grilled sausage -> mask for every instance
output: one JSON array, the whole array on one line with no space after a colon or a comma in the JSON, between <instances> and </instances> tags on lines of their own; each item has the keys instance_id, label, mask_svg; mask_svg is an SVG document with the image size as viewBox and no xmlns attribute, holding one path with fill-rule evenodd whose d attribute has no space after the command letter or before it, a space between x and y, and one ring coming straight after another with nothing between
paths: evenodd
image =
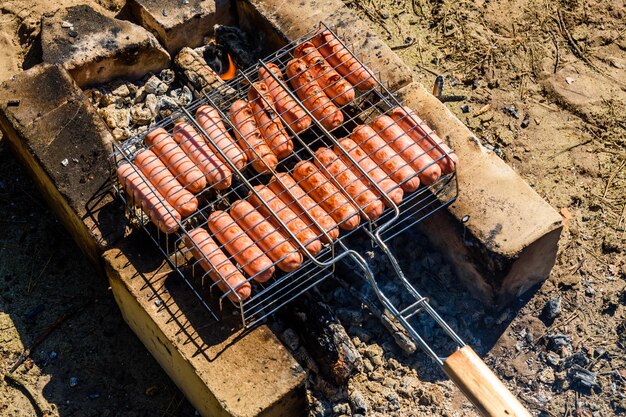
<instances>
[{"instance_id":1,"label":"grilled sausage","mask_svg":"<svg viewBox=\"0 0 626 417\"><path fill-rule=\"evenodd\" d=\"M366 125L358 125L353 131L350 137L395 181L396 181L405 192L410 192L414 191L418 188L420 183L416 173L382 138L380 138L372 128Z\"/></svg>"},{"instance_id":2,"label":"grilled sausage","mask_svg":"<svg viewBox=\"0 0 626 417\"><path fill-rule=\"evenodd\" d=\"M434 183L441 177L441 169L425 151L410 137L405 132L391 117L385 115L381 115L373 121L370 125L377 133L380 137L388 143L417 173L422 183L429 185Z\"/></svg>"},{"instance_id":3,"label":"grilled sausage","mask_svg":"<svg viewBox=\"0 0 626 417\"><path fill-rule=\"evenodd\" d=\"M308 161L300 161L294 168L293 173L293 177L310 196L322 206L337 223L340 227L346 230L351 230L357 227L360 223L360 221L357 209L348 200L320 171L314 164Z\"/></svg>"},{"instance_id":4,"label":"grilled sausage","mask_svg":"<svg viewBox=\"0 0 626 417\"><path fill-rule=\"evenodd\" d=\"M287 63L286 71L290 82L303 104L326 129L331 130L335 129L343 123L344 119L342 112L332 102L322 90L319 83L314 78L303 61L299 59L293 59Z\"/></svg>"},{"instance_id":5,"label":"grilled sausage","mask_svg":"<svg viewBox=\"0 0 626 417\"><path fill-rule=\"evenodd\" d=\"M313 227L317 235L326 243L330 243L338 238L339 232L336 222L328 214L324 209L309 196L305 192L296 182L289 173L277 173L270 181L268 185L270 189L310 227ZM325 233L316 226L315 222L308 219L313 218Z\"/></svg>"},{"instance_id":6,"label":"grilled sausage","mask_svg":"<svg viewBox=\"0 0 626 417\"><path fill-rule=\"evenodd\" d=\"M286 272L290 272L297 269L301 266L303 259L301 253L297 251L296 247L292 244L248 202L244 200L238 200L230 207L230 215L236 222L267 255L282 270Z\"/></svg>"},{"instance_id":7,"label":"grilled sausage","mask_svg":"<svg viewBox=\"0 0 626 417\"><path fill-rule=\"evenodd\" d=\"M237 302L247 299L251 294L251 287L250 283L246 281L244 277L211 237L205 229L200 228L196 228L183 236L183 241L185 245L190 251L203 269L218 286L232 301Z\"/></svg>"},{"instance_id":8,"label":"grilled sausage","mask_svg":"<svg viewBox=\"0 0 626 417\"><path fill-rule=\"evenodd\" d=\"M204 174L208 184L216 189L221 190L228 188L232 182L232 171L218 158L207 144L204 139L192 126L185 122L178 122L174 127L174 132L173 137L186 154Z\"/></svg>"},{"instance_id":9,"label":"grilled sausage","mask_svg":"<svg viewBox=\"0 0 626 417\"><path fill-rule=\"evenodd\" d=\"M195 116L198 123L207 134L211 138L215 144L238 169L243 169L247 162L247 158L245 154L235 142L228 132L217 110L210 106L204 105L197 109ZM219 159L226 163L226 162L211 142L212 141L206 141Z\"/></svg>"},{"instance_id":10,"label":"grilled sausage","mask_svg":"<svg viewBox=\"0 0 626 417\"><path fill-rule=\"evenodd\" d=\"M223 211L220 210L212 212L208 219L208 225L209 229L218 241L222 244L224 248L243 269L249 275L259 282L264 282L271 278L275 270L272 262L251 239L235 222L229 214Z\"/></svg>"},{"instance_id":11,"label":"grilled sausage","mask_svg":"<svg viewBox=\"0 0 626 417\"><path fill-rule=\"evenodd\" d=\"M301 219L280 199L266 186L254 186L256 190L265 204L260 201L254 193L250 193L249 198L254 207L271 220L278 228L279 224L265 205L266 204L288 228L297 239L301 243L305 246L311 255L316 256L321 250L322 246L314 230L307 226L307 224Z\"/></svg>"},{"instance_id":12,"label":"grilled sausage","mask_svg":"<svg viewBox=\"0 0 626 417\"><path fill-rule=\"evenodd\" d=\"M168 171L166 167L150 149L144 149L137 154L133 161L143 174L172 207L184 217L189 216L197 210L198 206L198 200L192 193L184 189L172 174Z\"/></svg>"},{"instance_id":13,"label":"grilled sausage","mask_svg":"<svg viewBox=\"0 0 626 417\"><path fill-rule=\"evenodd\" d=\"M270 72L286 86L281 70L274 63L267 63L268 71L261 66L258 71L259 78L266 84L273 99L276 110L295 133L300 133L308 129L312 123L311 119L300 105L279 83L270 73Z\"/></svg>"},{"instance_id":14,"label":"grilled sausage","mask_svg":"<svg viewBox=\"0 0 626 417\"><path fill-rule=\"evenodd\" d=\"M206 187L206 179L204 175L195 165L167 132L163 128L158 128L148 133L145 137L145 142L158 157L185 188L196 194Z\"/></svg>"},{"instance_id":15,"label":"grilled sausage","mask_svg":"<svg viewBox=\"0 0 626 417\"><path fill-rule=\"evenodd\" d=\"M352 139L340 139L338 142L341 147L346 150L349 154L358 164L369 177L376 182L394 204L398 205L401 203L404 193L397 183L390 178ZM336 145L334 148L335 153L340 156L346 165L350 167L356 176L364 181L362 173L346 156Z\"/></svg>"},{"instance_id":16,"label":"grilled sausage","mask_svg":"<svg viewBox=\"0 0 626 417\"><path fill-rule=\"evenodd\" d=\"M343 106L351 102L355 97L355 92L351 84L348 82L332 67L328 63L311 42L303 42L294 49L294 56L303 60L308 67L315 79L318 81L324 92L333 102L339 106Z\"/></svg>"},{"instance_id":17,"label":"grilled sausage","mask_svg":"<svg viewBox=\"0 0 626 417\"><path fill-rule=\"evenodd\" d=\"M382 215L384 208L383 202L370 190L368 185L361 181L331 149L327 148L319 148L315 154L315 164L321 168L322 166L327 169L319 169L328 179L335 178L337 181L359 207L362 211L361 215L365 221L371 220L372 222Z\"/></svg>"},{"instance_id":18,"label":"grilled sausage","mask_svg":"<svg viewBox=\"0 0 626 417\"><path fill-rule=\"evenodd\" d=\"M293 143L289 137L278 114L273 106L273 100L269 92L267 85L263 82L256 82L248 89L248 98L256 120L258 128L266 142L274 154L281 160L293 152Z\"/></svg>"},{"instance_id":19,"label":"grilled sausage","mask_svg":"<svg viewBox=\"0 0 626 417\"><path fill-rule=\"evenodd\" d=\"M431 130L425 122L421 120L413 110L405 106L401 107L397 107L391 110L390 115L410 137L422 147L432 159L436 161L444 174L451 173L459 163L458 157L439 137L436 133ZM447 157L444 152L448 153Z\"/></svg>"},{"instance_id":20,"label":"grilled sausage","mask_svg":"<svg viewBox=\"0 0 626 417\"><path fill-rule=\"evenodd\" d=\"M178 229L181 218L180 214L171 206L157 190L153 188L143 174L135 167L132 164L124 163L118 166L117 171L118 179L122 187L132 198L134 204L140 206L156 226L163 232L168 234L172 233Z\"/></svg>"},{"instance_id":21,"label":"grilled sausage","mask_svg":"<svg viewBox=\"0 0 626 417\"><path fill-rule=\"evenodd\" d=\"M241 147L245 152L254 169L259 173L266 174L275 168L278 163L277 157L270 149L263 139L256 124L252 110L247 102L242 100L236 100L232 105L230 109L230 118L232 123L235 127L235 134Z\"/></svg>"},{"instance_id":22,"label":"grilled sausage","mask_svg":"<svg viewBox=\"0 0 626 417\"><path fill-rule=\"evenodd\" d=\"M341 43L330 31L323 29L312 39L313 43L328 62L334 68L352 84L353 86L362 91L366 91L376 87L376 80L371 71L365 66L360 63Z\"/></svg>"}]
</instances>

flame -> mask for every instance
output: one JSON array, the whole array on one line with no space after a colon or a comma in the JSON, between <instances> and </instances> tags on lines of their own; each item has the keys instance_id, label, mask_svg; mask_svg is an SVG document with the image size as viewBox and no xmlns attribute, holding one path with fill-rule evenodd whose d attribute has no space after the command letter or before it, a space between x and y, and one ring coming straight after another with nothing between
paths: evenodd
<instances>
[{"instance_id":1,"label":"flame","mask_svg":"<svg viewBox=\"0 0 626 417\"><path fill-rule=\"evenodd\" d=\"M228 60L228 68L226 72L220 75L220 78L225 81L231 80L231 79L235 77L237 70L237 68L230 55L231 54L227 54Z\"/></svg>"}]
</instances>

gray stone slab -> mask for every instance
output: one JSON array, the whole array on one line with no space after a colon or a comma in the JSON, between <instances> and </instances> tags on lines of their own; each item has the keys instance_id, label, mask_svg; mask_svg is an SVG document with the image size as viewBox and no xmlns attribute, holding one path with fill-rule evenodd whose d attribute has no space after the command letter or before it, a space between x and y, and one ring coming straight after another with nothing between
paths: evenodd
<instances>
[{"instance_id":1,"label":"gray stone slab","mask_svg":"<svg viewBox=\"0 0 626 417\"><path fill-rule=\"evenodd\" d=\"M169 64L170 56L160 45L155 37L143 28L130 22L104 16L86 4L57 10L59 11L42 19L42 53L44 62L63 65L81 87L98 84L117 78L135 79L140 78L149 72L156 72L164 68Z\"/></svg>"}]
</instances>

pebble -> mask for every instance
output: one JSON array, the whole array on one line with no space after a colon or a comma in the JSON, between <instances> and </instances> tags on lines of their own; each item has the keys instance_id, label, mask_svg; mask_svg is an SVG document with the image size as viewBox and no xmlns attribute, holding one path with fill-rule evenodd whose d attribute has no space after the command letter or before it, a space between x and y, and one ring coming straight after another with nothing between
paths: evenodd
<instances>
[{"instance_id":1,"label":"pebble","mask_svg":"<svg viewBox=\"0 0 626 417\"><path fill-rule=\"evenodd\" d=\"M544 314L547 318L552 320L559 316L561 312L562 303L562 299L560 296L555 298L548 300L545 305L543 311Z\"/></svg>"},{"instance_id":2,"label":"pebble","mask_svg":"<svg viewBox=\"0 0 626 417\"><path fill-rule=\"evenodd\" d=\"M523 121L521 123L520 127L524 129L528 127L530 123L530 119L527 113L524 117Z\"/></svg>"},{"instance_id":3,"label":"pebble","mask_svg":"<svg viewBox=\"0 0 626 417\"><path fill-rule=\"evenodd\" d=\"M511 116L516 119L519 119L519 115L514 105L508 105L510 106L505 106L503 109L505 113Z\"/></svg>"},{"instance_id":4,"label":"pebble","mask_svg":"<svg viewBox=\"0 0 626 417\"><path fill-rule=\"evenodd\" d=\"M77 377L73 376L70 379L69 384L70 388L71 386L72 388L77 386L79 381Z\"/></svg>"},{"instance_id":5,"label":"pebble","mask_svg":"<svg viewBox=\"0 0 626 417\"><path fill-rule=\"evenodd\" d=\"M462 113L469 113L470 111L471 110L469 105L467 104L465 104L461 106L461 109Z\"/></svg>"},{"instance_id":6,"label":"pebble","mask_svg":"<svg viewBox=\"0 0 626 417\"><path fill-rule=\"evenodd\" d=\"M74 38L78 36L78 32L75 31L75 30L72 30L68 31L68 33L69 36Z\"/></svg>"},{"instance_id":7,"label":"pebble","mask_svg":"<svg viewBox=\"0 0 626 417\"><path fill-rule=\"evenodd\" d=\"M73 26L72 23L66 21L62 21L61 23L61 27L64 28L71 28Z\"/></svg>"},{"instance_id":8,"label":"pebble","mask_svg":"<svg viewBox=\"0 0 626 417\"><path fill-rule=\"evenodd\" d=\"M61 161L61 165L65 167L68 166L69 162L68 158L66 158Z\"/></svg>"}]
</instances>

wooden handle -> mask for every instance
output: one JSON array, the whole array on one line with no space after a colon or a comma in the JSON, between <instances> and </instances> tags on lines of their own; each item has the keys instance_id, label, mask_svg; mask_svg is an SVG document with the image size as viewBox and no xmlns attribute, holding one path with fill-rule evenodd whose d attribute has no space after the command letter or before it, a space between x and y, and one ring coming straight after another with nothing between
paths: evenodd
<instances>
[{"instance_id":1,"label":"wooden handle","mask_svg":"<svg viewBox=\"0 0 626 417\"><path fill-rule=\"evenodd\" d=\"M445 359L443 366L445 372L449 377L478 409L483 416L488 417L531 417L530 413L487 366L477 354L469 346L465 346Z\"/></svg>"}]
</instances>

